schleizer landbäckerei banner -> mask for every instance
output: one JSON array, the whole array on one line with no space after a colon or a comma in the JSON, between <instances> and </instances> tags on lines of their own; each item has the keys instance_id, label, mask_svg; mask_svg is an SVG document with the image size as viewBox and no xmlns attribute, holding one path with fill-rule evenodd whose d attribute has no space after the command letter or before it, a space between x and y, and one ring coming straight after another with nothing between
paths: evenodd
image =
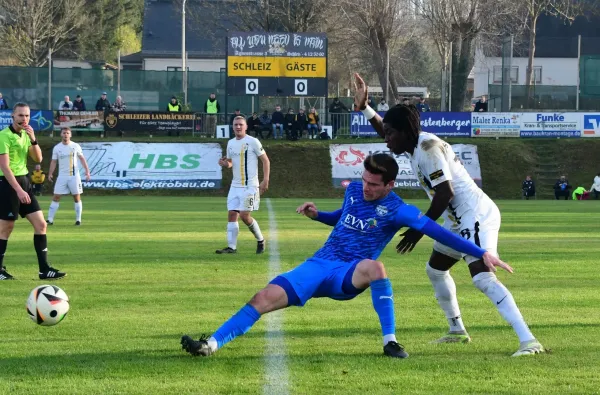
<instances>
[{"instance_id":1,"label":"schleizer landb\u00e4ckerei banner","mask_svg":"<svg viewBox=\"0 0 600 395\"><path fill-rule=\"evenodd\" d=\"M115 142L111 143L81 143L82 150L90 169L91 181L85 181L84 170L80 169L84 188L109 189L217 189L221 187L222 173L218 161L222 156L222 147L217 143L148 143Z\"/></svg>"},{"instance_id":2,"label":"schleizer landb\u00e4ckerei banner","mask_svg":"<svg viewBox=\"0 0 600 395\"><path fill-rule=\"evenodd\" d=\"M394 156L399 166L399 172L395 184L395 188L412 189L417 189L421 188L418 178L413 172L410 164L410 160L406 154L396 155L390 152L385 143L372 143L368 144L348 144L330 145L330 153L332 168L332 177L334 187L345 187L352 181L361 181L364 168L363 162L368 155L378 153L385 153ZM451 147L477 185L481 187L481 172L477 149L476 145L455 144Z\"/></svg>"},{"instance_id":3,"label":"schleizer landb\u00e4ckerei banner","mask_svg":"<svg viewBox=\"0 0 600 395\"><path fill-rule=\"evenodd\" d=\"M276 33L254 32L230 32L228 36L227 53L227 93L233 95L242 95L246 94L266 96L327 96L327 39L325 34L317 33Z\"/></svg>"}]
</instances>

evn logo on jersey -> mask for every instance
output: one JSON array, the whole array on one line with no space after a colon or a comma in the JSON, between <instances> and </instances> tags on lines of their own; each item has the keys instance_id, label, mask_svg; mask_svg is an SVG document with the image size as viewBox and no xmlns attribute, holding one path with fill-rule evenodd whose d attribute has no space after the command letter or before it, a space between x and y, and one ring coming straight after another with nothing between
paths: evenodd
<instances>
[{"instance_id":1,"label":"evn logo on jersey","mask_svg":"<svg viewBox=\"0 0 600 395\"><path fill-rule=\"evenodd\" d=\"M350 214L347 214L343 222L344 226L353 229L363 232L372 229L376 228L378 224L376 218L371 218L364 220L356 217Z\"/></svg>"}]
</instances>

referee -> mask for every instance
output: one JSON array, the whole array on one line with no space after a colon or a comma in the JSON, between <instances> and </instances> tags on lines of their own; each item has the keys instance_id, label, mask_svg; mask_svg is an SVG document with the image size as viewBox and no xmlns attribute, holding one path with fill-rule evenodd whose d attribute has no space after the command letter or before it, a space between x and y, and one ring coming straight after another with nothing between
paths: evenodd
<instances>
[{"instance_id":1,"label":"referee","mask_svg":"<svg viewBox=\"0 0 600 395\"><path fill-rule=\"evenodd\" d=\"M46 223L42 212L33 192L27 168L27 157L29 156L38 163L42 161L42 153L34 134L33 128L29 125L30 117L30 107L24 103L18 103L13 107L12 118L12 124L0 131L0 280L10 280L15 278L8 273L3 265L3 260L7 247L8 240L12 232L18 215L28 220L34 228L34 245L38 259L39 271L39 279L57 279L67 275L51 267L47 260L47 250Z\"/></svg>"}]
</instances>

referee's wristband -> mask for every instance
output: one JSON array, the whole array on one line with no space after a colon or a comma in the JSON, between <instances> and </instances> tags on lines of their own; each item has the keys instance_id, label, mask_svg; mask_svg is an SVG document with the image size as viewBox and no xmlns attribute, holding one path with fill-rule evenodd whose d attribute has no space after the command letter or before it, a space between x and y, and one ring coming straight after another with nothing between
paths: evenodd
<instances>
[{"instance_id":1,"label":"referee's wristband","mask_svg":"<svg viewBox=\"0 0 600 395\"><path fill-rule=\"evenodd\" d=\"M38 143L37 139L33 141L32 140L31 145L38 145Z\"/></svg>"},{"instance_id":2,"label":"referee's wristband","mask_svg":"<svg viewBox=\"0 0 600 395\"><path fill-rule=\"evenodd\" d=\"M361 111L367 120L369 120L373 118L377 115L376 111L368 105L367 105L365 109Z\"/></svg>"}]
</instances>

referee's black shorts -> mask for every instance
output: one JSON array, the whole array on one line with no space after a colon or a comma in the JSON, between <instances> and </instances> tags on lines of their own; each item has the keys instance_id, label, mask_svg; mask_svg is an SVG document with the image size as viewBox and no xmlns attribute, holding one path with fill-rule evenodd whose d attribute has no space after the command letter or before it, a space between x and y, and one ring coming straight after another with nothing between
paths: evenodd
<instances>
[{"instance_id":1,"label":"referee's black shorts","mask_svg":"<svg viewBox=\"0 0 600 395\"><path fill-rule=\"evenodd\" d=\"M30 214L41 210L38 202L33 192L32 185L30 181L29 175L15 177L17 181L24 191L27 192L31 200L30 204L24 204L20 202L17 193L9 183L4 176L0 176L0 219L3 220L16 221L18 214L23 218Z\"/></svg>"}]
</instances>

